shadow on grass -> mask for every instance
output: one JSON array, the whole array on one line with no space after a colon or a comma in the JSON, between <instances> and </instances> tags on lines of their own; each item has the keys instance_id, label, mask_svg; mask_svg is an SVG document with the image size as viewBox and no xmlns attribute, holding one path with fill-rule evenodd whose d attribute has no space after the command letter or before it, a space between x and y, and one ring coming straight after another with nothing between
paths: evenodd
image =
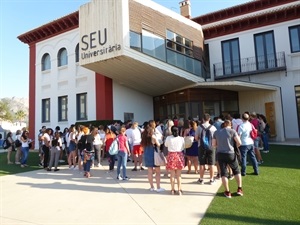
<instances>
[{"instance_id":1,"label":"shadow on grass","mask_svg":"<svg viewBox=\"0 0 300 225\"><path fill-rule=\"evenodd\" d=\"M232 215L217 213L209 213L209 212L205 214L205 218L202 220L200 224L209 224L205 222L207 218L209 222L213 224L213 220L224 220L228 222L229 225L230 224L232 223L237 224L260 224L269 225L267 224L274 225L298 225L300 224L300 220L296 221L292 221L276 219L269 219L259 218L252 216L242 216ZM223 224L226 225L228 223Z\"/></svg>"}]
</instances>

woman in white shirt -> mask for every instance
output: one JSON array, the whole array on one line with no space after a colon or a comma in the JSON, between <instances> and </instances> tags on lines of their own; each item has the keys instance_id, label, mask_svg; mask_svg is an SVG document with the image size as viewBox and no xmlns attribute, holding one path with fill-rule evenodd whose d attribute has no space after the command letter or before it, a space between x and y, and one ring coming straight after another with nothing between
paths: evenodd
<instances>
[{"instance_id":1,"label":"woman in white shirt","mask_svg":"<svg viewBox=\"0 0 300 225\"><path fill-rule=\"evenodd\" d=\"M184 167L184 155L182 151L184 150L184 138L180 136L179 135L179 129L173 125L171 129L172 135L167 137L165 143L165 145L168 149L167 162L166 169L170 171L171 194L174 195L175 193L175 188L174 190L175 182L175 177L177 181L178 193L180 195L182 195L181 182L181 172Z\"/></svg>"},{"instance_id":2,"label":"woman in white shirt","mask_svg":"<svg viewBox=\"0 0 300 225\"><path fill-rule=\"evenodd\" d=\"M29 166L26 164L27 162L29 151L29 143L33 142L28 137L28 133L29 135L28 131L23 131L22 135L20 139L22 143L21 151L22 151L21 167L23 168Z\"/></svg>"}]
</instances>

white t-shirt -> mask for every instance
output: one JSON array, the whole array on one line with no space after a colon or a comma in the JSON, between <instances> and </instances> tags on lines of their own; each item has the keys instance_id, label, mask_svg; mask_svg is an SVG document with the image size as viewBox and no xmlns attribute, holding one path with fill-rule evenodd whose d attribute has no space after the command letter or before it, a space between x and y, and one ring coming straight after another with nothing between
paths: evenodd
<instances>
[{"instance_id":1,"label":"white t-shirt","mask_svg":"<svg viewBox=\"0 0 300 225\"><path fill-rule=\"evenodd\" d=\"M246 121L247 122L243 122L239 127L237 132L240 137L241 141L241 145L253 145L254 143L253 139L251 138L250 133L252 130L252 126L250 122Z\"/></svg>"},{"instance_id":2,"label":"white t-shirt","mask_svg":"<svg viewBox=\"0 0 300 225\"><path fill-rule=\"evenodd\" d=\"M49 142L50 147L51 145L51 139L49 134L48 133L44 133L43 138L43 145L45 145L45 142Z\"/></svg>"},{"instance_id":3,"label":"white t-shirt","mask_svg":"<svg viewBox=\"0 0 300 225\"><path fill-rule=\"evenodd\" d=\"M180 136L174 137L173 135L166 137L165 143L164 143L167 148L168 146L168 152L182 152L180 151L184 150L184 138Z\"/></svg>"}]
</instances>

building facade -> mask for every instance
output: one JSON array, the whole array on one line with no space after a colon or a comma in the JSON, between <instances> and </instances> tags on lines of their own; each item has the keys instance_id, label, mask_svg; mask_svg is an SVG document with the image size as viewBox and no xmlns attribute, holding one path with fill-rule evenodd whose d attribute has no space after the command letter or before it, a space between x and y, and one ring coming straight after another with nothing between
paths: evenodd
<instances>
[{"instance_id":1,"label":"building facade","mask_svg":"<svg viewBox=\"0 0 300 225\"><path fill-rule=\"evenodd\" d=\"M109 119L118 119L123 121L133 119L141 123L154 118L192 117L199 118L206 112L213 116L224 115L246 111L255 111L266 115L271 125L274 139L281 141L287 138L299 138L299 88L300 84L299 39L300 34L299 1L288 1L278 0L274 3L266 0L252 2L191 19L189 1L181 1L182 16L151 1L131 0L93 1L82 6L78 11L23 34L17 38L30 45L30 104L29 121L30 133L36 134L42 125L49 127L61 126L66 127L78 121ZM258 20L259 16L265 17L270 16L268 20Z\"/></svg>"}]
</instances>

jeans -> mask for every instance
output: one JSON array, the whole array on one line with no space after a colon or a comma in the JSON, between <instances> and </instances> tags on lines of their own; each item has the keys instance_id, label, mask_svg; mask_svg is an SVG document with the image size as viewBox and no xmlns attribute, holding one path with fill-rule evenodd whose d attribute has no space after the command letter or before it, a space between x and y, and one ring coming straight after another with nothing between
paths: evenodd
<instances>
[{"instance_id":1,"label":"jeans","mask_svg":"<svg viewBox=\"0 0 300 225\"><path fill-rule=\"evenodd\" d=\"M241 169L241 173L242 175L246 175L246 171L247 155L249 156L252 163L252 164L254 171L255 174L259 174L258 165L258 163L255 156L254 150L254 146L252 145L242 145L239 147L241 154L242 162Z\"/></svg>"},{"instance_id":2,"label":"jeans","mask_svg":"<svg viewBox=\"0 0 300 225\"><path fill-rule=\"evenodd\" d=\"M122 151L119 151L117 155L118 159L117 172L117 177L121 176L120 175L120 170L122 164L123 176L121 177L125 178L127 177L126 172L126 167L128 154Z\"/></svg>"},{"instance_id":3,"label":"jeans","mask_svg":"<svg viewBox=\"0 0 300 225\"><path fill-rule=\"evenodd\" d=\"M269 150L269 134L267 133L262 133L262 137L263 145L265 151Z\"/></svg>"},{"instance_id":4,"label":"jeans","mask_svg":"<svg viewBox=\"0 0 300 225\"><path fill-rule=\"evenodd\" d=\"M28 156L29 152L29 147L21 147L22 156L21 160L21 164L23 165L27 163Z\"/></svg>"},{"instance_id":5,"label":"jeans","mask_svg":"<svg viewBox=\"0 0 300 225\"><path fill-rule=\"evenodd\" d=\"M46 168L48 167L49 156L50 152L50 148L45 145L43 145L42 149L44 153L44 163L43 167Z\"/></svg>"},{"instance_id":6,"label":"jeans","mask_svg":"<svg viewBox=\"0 0 300 225\"><path fill-rule=\"evenodd\" d=\"M86 172L90 172L90 168L91 166L92 160L86 160L86 163L84 163L84 171Z\"/></svg>"}]
</instances>

